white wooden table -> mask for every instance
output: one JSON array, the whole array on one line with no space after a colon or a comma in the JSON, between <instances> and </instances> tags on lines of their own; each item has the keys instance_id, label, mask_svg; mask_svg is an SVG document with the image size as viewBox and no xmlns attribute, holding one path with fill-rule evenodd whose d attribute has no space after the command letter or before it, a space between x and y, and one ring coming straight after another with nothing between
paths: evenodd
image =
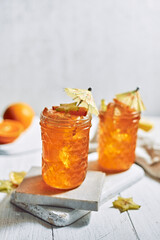
<instances>
[{"instance_id":1,"label":"white wooden table","mask_svg":"<svg viewBox=\"0 0 160 240\"><path fill-rule=\"evenodd\" d=\"M21 240L25 239L42 240L46 239L63 240L95 240L104 239L129 240L133 239L150 240L160 240L160 181L152 178L146 175L144 178L126 190L120 193L121 196L128 197L133 197L134 201L141 205L140 210L136 211L131 210L127 212L121 213L116 209L112 208L112 202L116 197L112 199L103 205L98 212L92 212L71 225L70 226L58 228L51 225L10 204L9 200L10 196L0 192L0 239L5 240ZM31 166L41 166L41 144L38 120L36 118L34 123L27 132L22 135L15 143L8 145L0 146L0 179L8 179L9 171L28 171ZM160 118L151 118L155 123L155 128L151 134L155 134L156 137L160 139Z\"/></svg>"}]
</instances>

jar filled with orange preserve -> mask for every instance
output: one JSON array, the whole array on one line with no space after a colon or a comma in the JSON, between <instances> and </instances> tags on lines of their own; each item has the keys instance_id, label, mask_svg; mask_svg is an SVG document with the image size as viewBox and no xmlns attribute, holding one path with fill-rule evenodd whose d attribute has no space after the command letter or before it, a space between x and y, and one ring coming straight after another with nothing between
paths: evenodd
<instances>
[{"instance_id":1,"label":"jar filled with orange preserve","mask_svg":"<svg viewBox=\"0 0 160 240\"><path fill-rule=\"evenodd\" d=\"M42 177L46 184L52 187L59 189L71 189L76 187L80 185L84 180L86 175L87 169L88 152L89 142L89 133L91 125L91 117L87 113L85 108L80 107L75 111L71 109L66 111L66 107L53 107L50 109L45 108L41 114L40 119L41 130L42 144Z\"/></svg>"},{"instance_id":2,"label":"jar filled with orange preserve","mask_svg":"<svg viewBox=\"0 0 160 240\"><path fill-rule=\"evenodd\" d=\"M98 161L101 169L108 173L114 173L124 171L130 168L133 163L134 163L135 159L135 151L137 138L137 134L138 126L140 118L140 112L138 112L122 102L114 98L114 102L108 104L105 109L101 110L99 116L99 121L98 154L99 156Z\"/></svg>"}]
</instances>

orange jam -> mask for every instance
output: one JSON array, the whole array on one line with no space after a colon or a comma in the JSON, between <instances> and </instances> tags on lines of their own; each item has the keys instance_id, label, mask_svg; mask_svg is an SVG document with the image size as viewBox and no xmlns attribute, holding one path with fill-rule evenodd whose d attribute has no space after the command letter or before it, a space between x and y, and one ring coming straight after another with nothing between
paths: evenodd
<instances>
[{"instance_id":1,"label":"orange jam","mask_svg":"<svg viewBox=\"0 0 160 240\"><path fill-rule=\"evenodd\" d=\"M140 116L140 113L135 112L135 111L126 105L122 103L115 99L113 103L108 104L106 111L104 112L101 111L99 117L99 122L98 153L99 157L98 161L101 168L106 172L110 173L114 173L124 171L130 168L130 166L134 163L135 159L135 150L137 137L137 133Z\"/></svg>"},{"instance_id":2,"label":"orange jam","mask_svg":"<svg viewBox=\"0 0 160 240\"><path fill-rule=\"evenodd\" d=\"M88 116L79 116L73 115L69 113L59 112L53 109L49 109L45 108L41 114L40 121L41 128L42 146L42 176L45 183L52 187L59 189L70 189L74 188L78 186L82 183L85 178L87 170L88 151L89 145L89 133L91 125L91 117L87 115Z\"/></svg>"}]
</instances>

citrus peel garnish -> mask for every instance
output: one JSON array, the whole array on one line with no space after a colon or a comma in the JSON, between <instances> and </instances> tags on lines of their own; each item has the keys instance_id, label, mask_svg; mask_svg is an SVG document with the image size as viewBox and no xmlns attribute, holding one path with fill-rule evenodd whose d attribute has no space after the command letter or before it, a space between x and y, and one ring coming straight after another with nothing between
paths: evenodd
<instances>
[{"instance_id":1,"label":"citrus peel garnish","mask_svg":"<svg viewBox=\"0 0 160 240\"><path fill-rule=\"evenodd\" d=\"M80 107L75 104L77 104L75 101L74 103L66 104L60 104L60 106L52 106L52 109L58 111L56 112L68 113L72 115L81 116L86 116L87 114L87 109L83 107Z\"/></svg>"},{"instance_id":2,"label":"citrus peel garnish","mask_svg":"<svg viewBox=\"0 0 160 240\"><path fill-rule=\"evenodd\" d=\"M118 200L115 200L113 203L113 205L114 207L119 209L120 211L121 212L122 212L133 209L136 210L140 208L141 206L137 204L134 202L133 203L133 198L128 198L118 197Z\"/></svg>"},{"instance_id":3,"label":"citrus peel garnish","mask_svg":"<svg viewBox=\"0 0 160 240\"><path fill-rule=\"evenodd\" d=\"M66 104L60 104L60 106L57 106L53 107L55 106L51 107L58 112L67 112L65 113L72 111L78 111L79 109L79 107L78 107L76 102L72 103Z\"/></svg>"},{"instance_id":4,"label":"citrus peel garnish","mask_svg":"<svg viewBox=\"0 0 160 240\"><path fill-rule=\"evenodd\" d=\"M149 121L144 119L140 119L139 124L139 128L147 132L151 130L154 126L152 122Z\"/></svg>"},{"instance_id":5,"label":"citrus peel garnish","mask_svg":"<svg viewBox=\"0 0 160 240\"><path fill-rule=\"evenodd\" d=\"M72 109L73 108L77 106L77 103L75 102L71 103L65 104L60 104L60 106Z\"/></svg>"}]
</instances>

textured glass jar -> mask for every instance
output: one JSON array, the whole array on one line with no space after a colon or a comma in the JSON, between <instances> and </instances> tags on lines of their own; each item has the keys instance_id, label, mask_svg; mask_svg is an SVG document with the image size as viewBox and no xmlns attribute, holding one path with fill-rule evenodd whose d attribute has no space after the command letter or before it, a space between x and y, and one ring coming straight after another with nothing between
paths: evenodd
<instances>
[{"instance_id":1,"label":"textured glass jar","mask_svg":"<svg viewBox=\"0 0 160 240\"><path fill-rule=\"evenodd\" d=\"M100 112L99 117L98 150L98 154L99 156L98 161L100 166L105 172L110 173L114 173L124 171L130 168L133 163L134 163L135 159L135 152L137 136L138 124L139 124L140 114L136 112L133 112L129 114L124 114L126 115L121 114L116 116L115 114L110 114L114 111L109 112Z\"/></svg>"},{"instance_id":2,"label":"textured glass jar","mask_svg":"<svg viewBox=\"0 0 160 240\"><path fill-rule=\"evenodd\" d=\"M89 133L91 125L91 117L87 116L75 119L70 118L66 119L64 114L61 119L56 120L50 117L45 116L42 111L40 119L41 130L42 144L42 176L45 182L50 186L59 189L70 189L74 188L78 186L82 183L85 178L87 170L88 153L89 143Z\"/></svg>"}]
</instances>

